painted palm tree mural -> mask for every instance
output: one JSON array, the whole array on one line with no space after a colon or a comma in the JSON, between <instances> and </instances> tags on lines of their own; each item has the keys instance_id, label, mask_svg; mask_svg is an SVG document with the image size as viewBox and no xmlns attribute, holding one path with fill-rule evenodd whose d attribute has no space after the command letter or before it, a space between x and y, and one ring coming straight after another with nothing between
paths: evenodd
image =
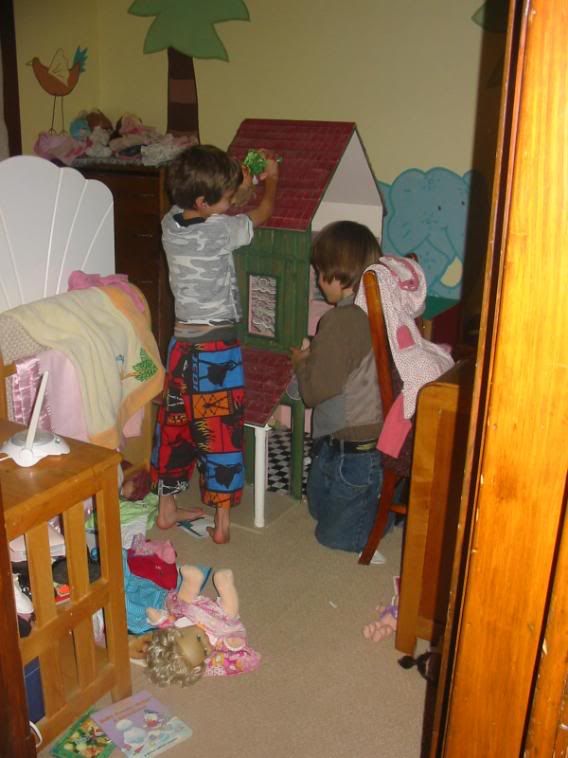
<instances>
[{"instance_id":1,"label":"painted palm tree mural","mask_svg":"<svg viewBox=\"0 0 568 758\"><path fill-rule=\"evenodd\" d=\"M135 0L127 11L134 15L155 17L146 35L143 53L152 53L167 49L168 53L168 102L167 131L175 135L193 135L199 140L198 98L193 58L228 60L228 54L215 28L216 23L234 20L249 20L249 12L243 0Z\"/></svg>"}]
</instances>

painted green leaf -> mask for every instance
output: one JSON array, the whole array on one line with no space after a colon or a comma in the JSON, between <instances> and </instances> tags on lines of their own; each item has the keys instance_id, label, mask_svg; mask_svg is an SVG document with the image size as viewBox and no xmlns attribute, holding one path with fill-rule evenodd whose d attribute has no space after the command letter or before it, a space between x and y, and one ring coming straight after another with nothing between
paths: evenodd
<instances>
[{"instance_id":1,"label":"painted green leaf","mask_svg":"<svg viewBox=\"0 0 568 758\"><path fill-rule=\"evenodd\" d=\"M133 375L136 380L140 382L146 381L152 377L157 372L157 368L154 362L145 350L141 347L140 352L140 361L132 366L132 373L128 375Z\"/></svg>"},{"instance_id":2,"label":"painted green leaf","mask_svg":"<svg viewBox=\"0 0 568 758\"><path fill-rule=\"evenodd\" d=\"M129 7L129 12L135 15L152 15L156 16L148 31L144 46L144 53L152 53L172 47L186 55L197 58L216 58L228 61L227 52L216 31L214 25L219 22L235 20L249 20L249 15L245 3L240 0L173 0L137 0Z\"/></svg>"},{"instance_id":3,"label":"painted green leaf","mask_svg":"<svg viewBox=\"0 0 568 758\"><path fill-rule=\"evenodd\" d=\"M167 0L134 0L127 12L134 15L145 16L156 15L166 8Z\"/></svg>"},{"instance_id":4,"label":"painted green leaf","mask_svg":"<svg viewBox=\"0 0 568 758\"><path fill-rule=\"evenodd\" d=\"M472 20L486 31L497 33L504 33L507 27L508 9L508 0L488 0L472 15Z\"/></svg>"}]
</instances>

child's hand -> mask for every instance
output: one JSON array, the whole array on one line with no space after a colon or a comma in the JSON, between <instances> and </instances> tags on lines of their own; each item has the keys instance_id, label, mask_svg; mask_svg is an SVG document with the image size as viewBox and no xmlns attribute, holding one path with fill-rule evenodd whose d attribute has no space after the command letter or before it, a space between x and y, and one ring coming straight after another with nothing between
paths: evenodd
<instances>
[{"instance_id":1,"label":"child's hand","mask_svg":"<svg viewBox=\"0 0 568 758\"><path fill-rule=\"evenodd\" d=\"M266 165L265 169L259 177L261 180L270 179L278 180L279 172L279 166L277 161L274 157L270 157L266 156Z\"/></svg>"},{"instance_id":2,"label":"child's hand","mask_svg":"<svg viewBox=\"0 0 568 758\"><path fill-rule=\"evenodd\" d=\"M292 347L290 351L292 365L295 370L299 363L308 358L310 351L309 347L305 349L300 349Z\"/></svg>"}]
</instances>

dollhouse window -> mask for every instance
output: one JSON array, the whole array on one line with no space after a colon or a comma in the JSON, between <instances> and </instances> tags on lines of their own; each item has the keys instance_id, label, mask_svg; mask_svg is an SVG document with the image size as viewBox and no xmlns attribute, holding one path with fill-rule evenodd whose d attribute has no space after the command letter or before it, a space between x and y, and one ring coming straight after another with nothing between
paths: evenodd
<instances>
[{"instance_id":1,"label":"dollhouse window","mask_svg":"<svg viewBox=\"0 0 568 758\"><path fill-rule=\"evenodd\" d=\"M276 338L276 320L278 296L278 278L273 276L250 274L249 279L249 301L248 324L248 332L252 335L274 339Z\"/></svg>"}]
</instances>

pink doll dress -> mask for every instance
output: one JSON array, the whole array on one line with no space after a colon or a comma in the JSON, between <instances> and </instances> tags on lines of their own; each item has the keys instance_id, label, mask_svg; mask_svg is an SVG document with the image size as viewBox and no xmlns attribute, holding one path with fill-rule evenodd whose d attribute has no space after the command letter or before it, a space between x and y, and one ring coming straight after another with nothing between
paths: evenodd
<instances>
[{"instance_id":1,"label":"pink doll dress","mask_svg":"<svg viewBox=\"0 0 568 758\"><path fill-rule=\"evenodd\" d=\"M176 592L170 592L166 598L166 608L175 619L173 625L179 628L192 625L199 626L207 635L213 650L211 654L206 660L205 676L230 676L253 671L259 667L261 656L248 645L246 631L239 617L229 617L223 610L219 602L200 595L190 604L179 599Z\"/></svg>"}]
</instances>

